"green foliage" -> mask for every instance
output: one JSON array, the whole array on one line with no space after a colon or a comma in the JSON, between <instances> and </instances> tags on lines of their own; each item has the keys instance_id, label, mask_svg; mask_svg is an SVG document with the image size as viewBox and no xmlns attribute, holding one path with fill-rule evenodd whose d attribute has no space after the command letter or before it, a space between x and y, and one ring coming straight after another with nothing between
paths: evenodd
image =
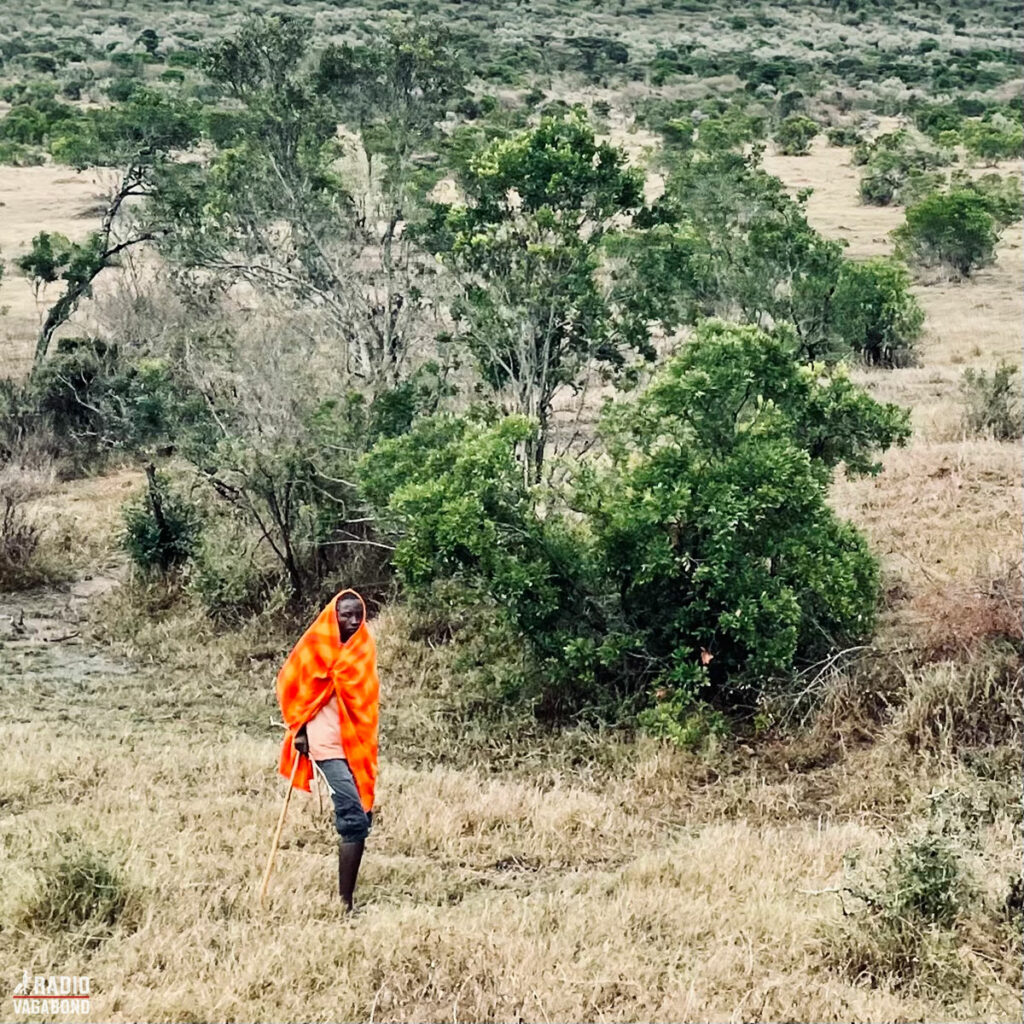
<instances>
[{"instance_id":1,"label":"green foliage","mask_svg":"<svg viewBox=\"0 0 1024 1024\"><path fill-rule=\"evenodd\" d=\"M454 306L457 340L468 349L480 374L507 411L534 417L538 434L527 443L530 475L536 480L541 472L553 400L562 389L578 387L588 366L599 362L615 370L624 367L629 349L652 355L644 329L612 305L599 275L601 246L615 216L637 209L642 201L642 175L626 166L624 152L596 139L581 107L565 117L543 117L537 126L495 142L472 159L460 182L468 198L468 206L436 207L432 241L461 282L461 292Z\"/></svg>"},{"instance_id":2,"label":"green foliage","mask_svg":"<svg viewBox=\"0 0 1024 1024\"><path fill-rule=\"evenodd\" d=\"M1024 196L1022 196L1022 178L1018 175L1001 176L995 173L984 174L976 178L965 172L955 172L951 177L950 185L952 189L972 191L978 194L984 200L986 208L993 218L997 227L1001 229L1020 220L1024 211Z\"/></svg>"},{"instance_id":3,"label":"green foliage","mask_svg":"<svg viewBox=\"0 0 1024 1024\"><path fill-rule=\"evenodd\" d=\"M870 631L877 588L876 567L858 533L836 519L824 500L833 467L843 461L851 472L873 472L875 451L908 437L906 414L874 402L843 376L797 365L792 335L710 322L665 366L642 398L613 405L600 426L609 459L583 462L569 490L527 486L515 451L532 433L529 422L515 417L491 425L449 418L427 419L402 438L380 442L359 466L363 490L397 540L394 563L405 586L418 595L447 580L457 580L463 601L489 601L523 646L522 682L509 692L548 715L584 714L615 717L645 705L652 690L666 689L648 724L679 737L696 735L697 700L728 708L755 699L774 677ZM674 728L664 719L675 708Z\"/></svg>"},{"instance_id":4,"label":"green foliage","mask_svg":"<svg viewBox=\"0 0 1024 1024\"><path fill-rule=\"evenodd\" d=\"M961 382L961 396L964 407L963 420L965 432L970 436L992 437L998 440L1015 440L1024 436L1024 403L1022 396L1019 369L1008 363L1000 363L990 375L984 370L965 369Z\"/></svg>"},{"instance_id":5,"label":"green foliage","mask_svg":"<svg viewBox=\"0 0 1024 1024\"><path fill-rule=\"evenodd\" d=\"M924 311L910 290L910 277L903 265L883 257L861 262L847 261L843 266L833 300L835 317L843 326L845 338L853 351L870 364L888 367L908 366L915 360L915 343L920 336L924 321Z\"/></svg>"},{"instance_id":6,"label":"green foliage","mask_svg":"<svg viewBox=\"0 0 1024 1024\"><path fill-rule=\"evenodd\" d=\"M778 127L774 136L779 152L785 155L806 155L810 150L811 143L820 130L820 126L813 120L803 115L794 114L785 118Z\"/></svg>"},{"instance_id":7,"label":"green foliage","mask_svg":"<svg viewBox=\"0 0 1024 1024\"><path fill-rule=\"evenodd\" d=\"M862 202L874 205L909 204L929 191L933 191L944 184L944 178L932 170L948 162L948 155L941 151L911 145L904 130L881 136L872 143L857 147L858 161L867 165L859 187Z\"/></svg>"},{"instance_id":8,"label":"green foliage","mask_svg":"<svg viewBox=\"0 0 1024 1024\"><path fill-rule=\"evenodd\" d=\"M168 479L151 465L147 469L147 488L141 496L123 507L124 532L122 536L122 545L132 562L145 572L159 571L164 574L183 565L194 554L199 534L200 520L195 507L171 491Z\"/></svg>"},{"instance_id":9,"label":"green foliage","mask_svg":"<svg viewBox=\"0 0 1024 1024\"><path fill-rule=\"evenodd\" d=\"M282 584L281 574L260 563L253 555L249 539L241 524L214 521L204 525L200 541L188 566L187 577L187 590L197 598L208 616L215 622L223 626L239 625L261 614L283 610L289 599L287 584Z\"/></svg>"},{"instance_id":10,"label":"green foliage","mask_svg":"<svg viewBox=\"0 0 1024 1024\"><path fill-rule=\"evenodd\" d=\"M1007 123L1004 119L1002 123L968 121L962 132L964 143L968 151L993 165L1001 160L1019 159L1024 149L1024 129L1018 124Z\"/></svg>"},{"instance_id":11,"label":"green foliage","mask_svg":"<svg viewBox=\"0 0 1024 1024\"><path fill-rule=\"evenodd\" d=\"M947 104L928 104L915 111L913 116L914 124L921 132L937 141L942 134L948 132L958 132L963 124L963 117L961 113Z\"/></svg>"},{"instance_id":12,"label":"green foliage","mask_svg":"<svg viewBox=\"0 0 1024 1024\"><path fill-rule=\"evenodd\" d=\"M849 125L831 127L826 130L826 136L830 144L834 146L849 147L857 146L863 142L863 138L859 130L853 126Z\"/></svg>"},{"instance_id":13,"label":"green foliage","mask_svg":"<svg viewBox=\"0 0 1024 1024\"><path fill-rule=\"evenodd\" d=\"M804 206L808 194L791 197L779 180L757 167L757 153L748 158L735 153L691 154L669 180L665 196L634 221L643 232L628 239L634 271L626 286L627 298L643 320L658 320L668 327L697 321L702 316L719 315L759 324L786 322L794 325L804 359L834 359L864 344L863 324L848 321L838 310L835 301L847 265L840 242L826 239L808 223Z\"/></svg>"},{"instance_id":14,"label":"green foliage","mask_svg":"<svg viewBox=\"0 0 1024 1024\"><path fill-rule=\"evenodd\" d=\"M45 156L39 149L19 143L2 140L0 144L0 164L18 167L38 166L45 163Z\"/></svg>"},{"instance_id":15,"label":"green foliage","mask_svg":"<svg viewBox=\"0 0 1024 1024\"><path fill-rule=\"evenodd\" d=\"M0 452L4 448L2 434L23 435L30 432L53 438L52 457L67 461L71 470L80 471L98 463L111 451L144 452L168 440L197 397L180 393L165 361L146 358L131 362L123 358L116 347L92 338L61 338L56 351L25 383L12 387L6 415L0 415Z\"/></svg>"},{"instance_id":16,"label":"green foliage","mask_svg":"<svg viewBox=\"0 0 1024 1024\"><path fill-rule=\"evenodd\" d=\"M950 837L932 827L924 833L898 843L876 881L850 887L847 891L861 902L862 910L846 919L830 938L827 954L851 978L871 980L875 985L890 984L903 989L937 992L963 986L967 979L957 952L956 929L966 911L978 901L977 889Z\"/></svg>"},{"instance_id":17,"label":"green foliage","mask_svg":"<svg viewBox=\"0 0 1024 1024\"><path fill-rule=\"evenodd\" d=\"M729 729L727 717L704 701L697 701L685 690L680 690L670 696L667 689L661 688L655 693L655 701L663 693L664 699L640 712L637 718L638 725L650 734L662 737L686 750L698 750L710 748L716 742L728 735Z\"/></svg>"},{"instance_id":18,"label":"green foliage","mask_svg":"<svg viewBox=\"0 0 1024 1024\"><path fill-rule=\"evenodd\" d=\"M46 96L30 97L17 101L0 121L0 141L25 145L42 146L77 122L81 116L75 108Z\"/></svg>"},{"instance_id":19,"label":"green foliage","mask_svg":"<svg viewBox=\"0 0 1024 1024\"><path fill-rule=\"evenodd\" d=\"M140 85L113 106L88 111L51 138L49 148L54 160L81 169L96 166L111 167L138 174L159 165L176 151L190 149L200 138L200 116L196 105L180 101Z\"/></svg>"},{"instance_id":20,"label":"green foliage","mask_svg":"<svg viewBox=\"0 0 1024 1024\"><path fill-rule=\"evenodd\" d=\"M40 288L59 279L68 268L79 247L73 245L64 235L42 231L33 238L30 250L15 260L16 265L33 280L34 290L38 293Z\"/></svg>"},{"instance_id":21,"label":"green foliage","mask_svg":"<svg viewBox=\"0 0 1024 1024\"><path fill-rule=\"evenodd\" d=\"M945 193L936 193L907 208L905 223L893 232L898 254L908 261L921 266L945 266L959 277L967 277L974 269L993 263L998 235L985 198L973 190L958 189Z\"/></svg>"},{"instance_id":22,"label":"green foliage","mask_svg":"<svg viewBox=\"0 0 1024 1024\"><path fill-rule=\"evenodd\" d=\"M417 33L395 26L369 46L331 46L319 54L312 49L315 36L306 19L266 18L247 21L238 33L210 48L203 62L208 75L230 102L203 115L208 135L220 147L208 161L175 167L161 179L160 210L171 229L164 248L190 270L215 274L224 285L239 278L262 293L269 288L324 311L352 374L372 390L393 388L404 374L412 343L429 331L430 287L439 267L413 239L426 192L443 173L429 146L443 147L439 123L461 95L464 72L443 29L424 25ZM350 187L339 175L339 120L356 127L367 171Z\"/></svg>"},{"instance_id":23,"label":"green foliage","mask_svg":"<svg viewBox=\"0 0 1024 1024\"><path fill-rule=\"evenodd\" d=\"M147 53L154 56L159 48L160 40L158 33L153 28L145 28L139 35L136 40L136 44L141 44Z\"/></svg>"}]
</instances>

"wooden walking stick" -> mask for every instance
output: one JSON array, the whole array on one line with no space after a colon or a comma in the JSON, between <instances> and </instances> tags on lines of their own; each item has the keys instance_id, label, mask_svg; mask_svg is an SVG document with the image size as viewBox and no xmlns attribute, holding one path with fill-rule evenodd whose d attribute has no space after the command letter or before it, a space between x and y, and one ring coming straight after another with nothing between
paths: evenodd
<instances>
[{"instance_id":1,"label":"wooden walking stick","mask_svg":"<svg viewBox=\"0 0 1024 1024\"><path fill-rule=\"evenodd\" d=\"M302 756L296 752L292 770L289 778L288 787L274 835L268 861L263 875L259 898L261 908L264 904L264 900L283 828L297 770Z\"/></svg>"}]
</instances>

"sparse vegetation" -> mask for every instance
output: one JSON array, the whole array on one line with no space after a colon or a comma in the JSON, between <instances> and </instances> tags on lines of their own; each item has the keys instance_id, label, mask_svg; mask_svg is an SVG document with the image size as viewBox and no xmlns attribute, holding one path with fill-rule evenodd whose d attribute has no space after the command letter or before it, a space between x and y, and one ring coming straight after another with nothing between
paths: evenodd
<instances>
[{"instance_id":1,"label":"sparse vegetation","mask_svg":"<svg viewBox=\"0 0 1024 1024\"><path fill-rule=\"evenodd\" d=\"M1024 399L1021 388L1019 369L1007 363L1001 363L990 374L984 370L965 369L961 383L961 391L964 408L964 427L969 436L991 436L998 440L1012 440L1024 437Z\"/></svg>"}]
</instances>

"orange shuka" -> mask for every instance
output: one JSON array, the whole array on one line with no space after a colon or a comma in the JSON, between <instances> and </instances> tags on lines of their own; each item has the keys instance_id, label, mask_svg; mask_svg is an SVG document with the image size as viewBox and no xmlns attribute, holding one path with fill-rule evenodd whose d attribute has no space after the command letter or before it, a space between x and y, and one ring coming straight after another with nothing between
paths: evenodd
<instances>
[{"instance_id":1,"label":"orange shuka","mask_svg":"<svg viewBox=\"0 0 1024 1024\"><path fill-rule=\"evenodd\" d=\"M278 674L276 689L287 730L280 755L279 772L290 778L295 757L301 758L295 777L294 786L309 792L313 766L309 758L296 752L293 743L297 731L337 694L343 748L365 811L372 811L377 770L379 681L377 673L375 644L366 624L365 604L355 591L343 590L333 598L296 644ZM355 595L363 605L363 621L350 639L342 644L336 613L336 602L345 595Z\"/></svg>"}]
</instances>

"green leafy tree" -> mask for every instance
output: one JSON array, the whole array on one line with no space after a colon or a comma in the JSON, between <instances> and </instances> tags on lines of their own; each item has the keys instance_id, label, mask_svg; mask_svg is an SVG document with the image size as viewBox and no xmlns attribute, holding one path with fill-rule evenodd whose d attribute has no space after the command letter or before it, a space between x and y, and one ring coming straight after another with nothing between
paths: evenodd
<instances>
[{"instance_id":1,"label":"green leafy tree","mask_svg":"<svg viewBox=\"0 0 1024 1024\"><path fill-rule=\"evenodd\" d=\"M160 42L160 38L157 32L151 28L145 28L139 35L136 40L137 43L142 45L146 52L151 56L155 56L159 47Z\"/></svg>"},{"instance_id":2,"label":"green leafy tree","mask_svg":"<svg viewBox=\"0 0 1024 1024\"><path fill-rule=\"evenodd\" d=\"M915 342L920 336L924 321L924 312L910 289L910 276L902 264L882 257L863 262L847 261L843 266L834 298L834 316L843 325L844 335L853 350L869 364L890 367L907 366L915 360Z\"/></svg>"},{"instance_id":3,"label":"green leafy tree","mask_svg":"<svg viewBox=\"0 0 1024 1024\"><path fill-rule=\"evenodd\" d=\"M832 301L844 261L841 242L826 239L809 225L805 211L807 192L791 198L780 180L757 167L758 155L720 152L690 156L669 179L665 196L635 220L641 232L631 238L633 274L627 279L628 298L643 319L661 321L669 328L707 316L721 316L766 326L783 320L794 325L805 359L831 358L844 352L843 325L835 319Z\"/></svg>"},{"instance_id":4,"label":"green leafy tree","mask_svg":"<svg viewBox=\"0 0 1024 1024\"><path fill-rule=\"evenodd\" d=\"M457 340L468 349L481 375L507 413L525 415L537 423L536 435L526 441L527 473L532 480L539 480L550 436L553 403L561 391L581 388L591 367L599 364L616 371L624 368L630 351L652 355L644 326L614 302L601 276L603 240L613 230L614 219L638 208L643 198L641 173L626 167L624 152L606 143L598 143L582 109L561 117L544 117L537 126L490 146L472 160L460 181L468 203L436 210L435 237L444 261L456 274L461 289L454 307Z\"/></svg>"},{"instance_id":5,"label":"green leafy tree","mask_svg":"<svg viewBox=\"0 0 1024 1024\"><path fill-rule=\"evenodd\" d=\"M810 150L810 144L820 131L820 126L812 119L800 114L792 114L784 119L779 125L774 138L780 153L787 155L806 155Z\"/></svg>"},{"instance_id":6,"label":"green leafy tree","mask_svg":"<svg viewBox=\"0 0 1024 1024\"><path fill-rule=\"evenodd\" d=\"M461 92L464 72L443 29L389 30L371 47L331 46L319 55L312 48L312 27L302 18L255 19L209 51L204 64L209 77L234 103L219 124L219 148L208 164L182 168L177 190L164 193L176 227L174 255L181 264L231 280L245 280L262 293L271 292L319 309L353 376L372 390L388 390L403 378L414 342L428 339L438 279L438 265L416 243L408 227L424 204L423 192L442 174L425 155L441 135L436 124ZM336 137L339 119L358 132L354 145L366 163L341 175L338 160L348 154Z\"/></svg>"},{"instance_id":7,"label":"green leafy tree","mask_svg":"<svg viewBox=\"0 0 1024 1024\"><path fill-rule=\"evenodd\" d=\"M858 532L835 517L826 500L832 472L841 462L853 473L875 472L877 451L906 440L910 432L904 411L878 404L843 375L797 364L793 334L706 321L639 399L612 404L600 425L607 456L578 463L573 483L560 490L526 485L515 452L532 427L515 416L492 425L447 417L421 421L408 435L379 443L359 466L363 490L396 538L395 564L406 587L415 595L454 580L463 601L488 601L503 620L521 653L519 681L506 693L533 703L539 714L613 717L655 704L645 721L668 732L666 713L684 733L697 701L730 708L753 700L776 679L871 630L877 593L877 567Z\"/></svg>"},{"instance_id":8,"label":"green leafy tree","mask_svg":"<svg viewBox=\"0 0 1024 1024\"><path fill-rule=\"evenodd\" d=\"M899 254L910 262L923 266L946 266L959 277L967 277L974 269L993 263L998 235L985 199L974 190L960 190L932 194L906 210L906 222L893 232Z\"/></svg>"},{"instance_id":9,"label":"green leafy tree","mask_svg":"<svg viewBox=\"0 0 1024 1024\"><path fill-rule=\"evenodd\" d=\"M38 288L57 279L58 270L67 287L47 313L36 344L33 372L37 372L46 358L54 333L71 317L82 298L90 294L94 279L129 249L159 238L165 226L147 217L148 207L129 210L129 201L153 197L162 172L172 163L177 152L193 145L198 140L198 126L193 110L161 95L144 90L136 92L127 103L92 111L72 123L68 133L53 140L50 147L54 158L80 169L99 166L114 170L116 178L105 207L100 230L90 234L83 242L70 244L59 236L42 232L34 238L31 251L18 262Z\"/></svg>"}]
</instances>

